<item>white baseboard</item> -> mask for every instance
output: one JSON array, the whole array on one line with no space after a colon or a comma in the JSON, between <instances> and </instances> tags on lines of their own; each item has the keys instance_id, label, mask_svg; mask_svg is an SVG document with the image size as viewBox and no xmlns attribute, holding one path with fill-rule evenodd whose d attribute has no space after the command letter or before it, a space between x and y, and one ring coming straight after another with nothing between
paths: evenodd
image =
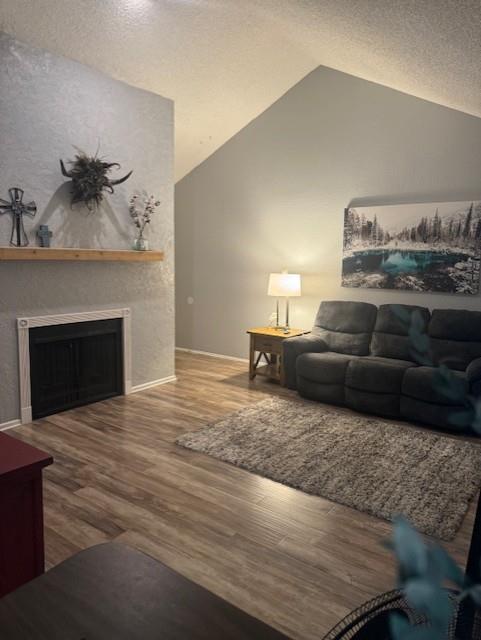
<instances>
[{"instance_id":1,"label":"white baseboard","mask_svg":"<svg viewBox=\"0 0 481 640\"><path fill-rule=\"evenodd\" d=\"M163 378L131 387L127 395L133 393L135 393L154 387L164 384L176 381L177 379L175 375L174 375ZM22 410L23 419L16 419L2 423L0 423L0 431L5 431L32 421L31 411L31 407L29 407L26 413Z\"/></svg>"},{"instance_id":2,"label":"white baseboard","mask_svg":"<svg viewBox=\"0 0 481 640\"><path fill-rule=\"evenodd\" d=\"M131 387L130 394L139 392L161 385L176 381L177 377L174 375L145 383L137 385Z\"/></svg>"},{"instance_id":3,"label":"white baseboard","mask_svg":"<svg viewBox=\"0 0 481 640\"><path fill-rule=\"evenodd\" d=\"M21 425L22 423L20 419L16 419L2 423L0 423L0 431L5 431L7 430Z\"/></svg>"},{"instance_id":4,"label":"white baseboard","mask_svg":"<svg viewBox=\"0 0 481 640\"><path fill-rule=\"evenodd\" d=\"M186 348L176 347L176 350L182 352L201 355L229 360L247 363L249 360L245 358L236 357L222 354L208 352L200 350L188 349Z\"/></svg>"}]
</instances>

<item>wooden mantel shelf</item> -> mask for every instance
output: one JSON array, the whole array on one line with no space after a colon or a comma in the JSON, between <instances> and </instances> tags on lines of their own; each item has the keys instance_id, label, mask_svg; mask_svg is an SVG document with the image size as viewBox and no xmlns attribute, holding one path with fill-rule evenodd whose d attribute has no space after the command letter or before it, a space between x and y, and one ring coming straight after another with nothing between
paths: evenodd
<instances>
[{"instance_id":1,"label":"wooden mantel shelf","mask_svg":"<svg viewBox=\"0 0 481 640\"><path fill-rule=\"evenodd\" d=\"M146 251L124 250L96 249L64 248L16 247L0 247L0 261L110 261L133 262L145 262L162 261L164 257L163 251Z\"/></svg>"}]
</instances>

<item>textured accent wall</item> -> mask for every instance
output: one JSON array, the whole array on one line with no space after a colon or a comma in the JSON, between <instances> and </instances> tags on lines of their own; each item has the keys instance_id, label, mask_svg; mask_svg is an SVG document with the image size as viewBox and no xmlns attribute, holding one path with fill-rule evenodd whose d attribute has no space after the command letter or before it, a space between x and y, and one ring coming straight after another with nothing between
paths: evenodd
<instances>
[{"instance_id":1,"label":"textured accent wall","mask_svg":"<svg viewBox=\"0 0 481 640\"><path fill-rule=\"evenodd\" d=\"M291 325L303 328L311 328L317 306L322 299L344 299L422 304L432 307L463 307L481 310L480 296L455 296L341 288L343 208L349 205L479 199L481 195L481 119L477 118L320 66L176 185L176 258L177 346L242 357L247 355L246 327L266 324L275 302L266 296L268 272L284 269L303 274L304 297L292 300Z\"/></svg>"},{"instance_id":2,"label":"textured accent wall","mask_svg":"<svg viewBox=\"0 0 481 640\"><path fill-rule=\"evenodd\" d=\"M131 87L80 64L27 46L4 34L0 34L0 197L6 198L9 186L24 187L26 199L36 201L39 210L33 222L27 219L25 225L31 244L35 245L35 229L40 224L48 224L54 233L52 246L71 247L130 248L135 234L128 212L128 199L133 192L155 193L162 203L148 232L151 247L165 250L164 263L0 263L0 424L19 417L16 317L124 307L131 307L132 313L133 385L139 385L174 374L173 168L173 102L163 97ZM93 155L99 149L99 155L120 163L124 172L133 169L134 173L126 183L116 187L114 195L107 195L100 211L90 214L81 206L70 207L69 188L59 170L59 158L69 159L76 153L73 144ZM9 244L11 217L3 214L0 218L0 246Z\"/></svg>"}]
</instances>

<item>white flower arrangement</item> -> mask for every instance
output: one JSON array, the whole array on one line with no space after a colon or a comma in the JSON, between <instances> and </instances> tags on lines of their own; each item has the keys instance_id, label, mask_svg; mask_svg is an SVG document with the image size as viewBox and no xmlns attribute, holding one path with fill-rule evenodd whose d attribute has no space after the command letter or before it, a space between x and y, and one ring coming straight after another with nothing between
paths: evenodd
<instances>
[{"instance_id":1,"label":"white flower arrangement","mask_svg":"<svg viewBox=\"0 0 481 640\"><path fill-rule=\"evenodd\" d=\"M139 236L141 238L146 225L150 223L153 214L156 208L160 206L160 201L155 199L156 198L152 195L144 201L144 208L142 212L138 207L139 195L134 195L130 198L129 205L129 213L135 225L139 230Z\"/></svg>"}]
</instances>

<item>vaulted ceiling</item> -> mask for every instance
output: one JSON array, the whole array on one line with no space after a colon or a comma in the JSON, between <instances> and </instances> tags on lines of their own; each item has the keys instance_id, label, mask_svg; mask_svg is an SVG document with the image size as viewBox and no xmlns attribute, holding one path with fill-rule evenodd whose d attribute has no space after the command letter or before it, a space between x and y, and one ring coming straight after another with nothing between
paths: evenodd
<instances>
[{"instance_id":1,"label":"vaulted ceiling","mask_svg":"<svg viewBox=\"0 0 481 640\"><path fill-rule=\"evenodd\" d=\"M180 179L318 65L324 65L481 117L481 0L34 0L0 0L0 28L22 40L88 64L126 82L174 99L176 106L176 178Z\"/></svg>"}]
</instances>

